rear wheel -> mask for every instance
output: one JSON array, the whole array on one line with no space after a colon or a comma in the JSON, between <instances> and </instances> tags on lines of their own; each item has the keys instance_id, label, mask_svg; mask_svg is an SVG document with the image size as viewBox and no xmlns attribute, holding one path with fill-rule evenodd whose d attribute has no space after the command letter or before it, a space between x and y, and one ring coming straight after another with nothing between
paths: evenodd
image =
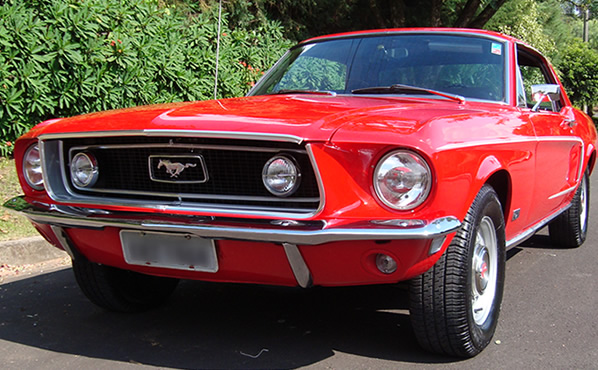
<instances>
[{"instance_id":1,"label":"rear wheel","mask_svg":"<svg viewBox=\"0 0 598 370\"><path fill-rule=\"evenodd\" d=\"M549 233L551 241L554 245L565 248L575 248L581 246L586 239L589 215L589 201L590 197L589 176L587 171L583 177L579 187L576 192L570 208L561 214L549 224Z\"/></svg>"},{"instance_id":2,"label":"rear wheel","mask_svg":"<svg viewBox=\"0 0 598 370\"><path fill-rule=\"evenodd\" d=\"M95 304L107 310L119 312L134 312L141 311L158 306L164 302L173 292L179 280L147 275L90 262L84 256L79 256L72 261L73 269L77 283L87 298Z\"/></svg>"},{"instance_id":3,"label":"rear wheel","mask_svg":"<svg viewBox=\"0 0 598 370\"><path fill-rule=\"evenodd\" d=\"M441 258L429 271L413 279L410 283L410 313L413 329L420 344L427 350L438 353L462 357L472 357L482 351L489 343L495 331L502 299L505 273L505 241L503 212L497 196L492 187L485 185L479 192L466 216L462 226Z\"/></svg>"}]
</instances>

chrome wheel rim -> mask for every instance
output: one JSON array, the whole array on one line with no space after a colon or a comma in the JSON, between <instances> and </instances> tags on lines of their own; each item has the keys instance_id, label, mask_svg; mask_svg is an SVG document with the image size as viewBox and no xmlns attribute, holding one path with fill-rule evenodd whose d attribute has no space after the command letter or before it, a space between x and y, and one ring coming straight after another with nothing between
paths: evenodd
<instances>
[{"instance_id":1,"label":"chrome wheel rim","mask_svg":"<svg viewBox=\"0 0 598 370\"><path fill-rule=\"evenodd\" d=\"M587 198L587 185L586 178L584 175L580 188L580 193L579 197L580 203L580 207L579 218L581 231L584 232L586 231L587 223L587 208L588 210L587 203L588 199Z\"/></svg>"},{"instance_id":2,"label":"chrome wheel rim","mask_svg":"<svg viewBox=\"0 0 598 370\"><path fill-rule=\"evenodd\" d=\"M477 325L482 325L487 319L493 307L496 292L498 263L497 250L497 241L496 232L493 221L490 217L486 216L482 218L476 233L473 255L471 262L471 308L474 321Z\"/></svg>"}]
</instances>

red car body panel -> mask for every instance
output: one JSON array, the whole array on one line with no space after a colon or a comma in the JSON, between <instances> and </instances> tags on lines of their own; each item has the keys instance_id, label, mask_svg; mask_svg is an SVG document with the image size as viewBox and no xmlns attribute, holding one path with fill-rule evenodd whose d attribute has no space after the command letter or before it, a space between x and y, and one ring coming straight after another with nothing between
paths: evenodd
<instances>
[{"instance_id":1,"label":"red car body panel","mask_svg":"<svg viewBox=\"0 0 598 370\"><path fill-rule=\"evenodd\" d=\"M49 212L60 206L98 209L116 214L105 218L90 214L88 222L107 222L104 227L65 227L66 238L90 261L149 274L211 281L244 282L293 286L298 283L281 243L237 236L226 238L214 237L219 268L216 273L180 270L127 264L118 232L126 226L112 226L109 221L121 212L133 217L163 217L169 221L177 215L213 217L216 230L230 229L230 219L251 222L263 220L286 221L291 217L259 212L242 212L236 214L228 208L201 210L171 207L150 207L140 204L94 203L77 199L66 203L28 185L22 170L24 151L35 142L68 137L115 137L165 135L170 136L249 140L253 138L304 145L312 159L323 201L317 211L291 220L322 222L322 233L350 229L364 221L422 220L425 224L451 217L462 222L480 188L489 182L499 187L505 215L506 239L511 246L529 235L530 231L568 206L585 170L593 170L596 148L596 129L588 116L572 108L566 94L562 91L561 112L537 112L517 106L516 47L521 46L531 53L536 52L512 38L486 31L458 30L407 29L375 31L369 33L450 32L491 37L507 43L507 103L469 100L462 102L438 98L301 94L270 95L132 108L54 120L40 124L16 142L15 155L26 202L35 207L46 207ZM447 232L437 237L337 240L301 244L295 243L311 274L311 282L316 285L351 285L395 282L411 278L428 270L440 257L452 239L454 232ZM373 183L376 164L388 152L402 148L418 153L430 165L433 181L431 193L422 204L408 211L392 210L377 198ZM63 225L33 212L29 216L42 235L57 247L64 248L64 237L57 236L51 225ZM378 270L375 260L377 253L392 256L399 266L396 272L387 275ZM310 39L304 43L369 34L362 32ZM182 221L175 230L182 232L192 221ZM566 117L576 120L576 126L562 125ZM258 226L243 226L244 232L251 232ZM429 253L434 242L441 243L434 253ZM549 69L558 83L552 67L541 59Z\"/></svg>"}]
</instances>

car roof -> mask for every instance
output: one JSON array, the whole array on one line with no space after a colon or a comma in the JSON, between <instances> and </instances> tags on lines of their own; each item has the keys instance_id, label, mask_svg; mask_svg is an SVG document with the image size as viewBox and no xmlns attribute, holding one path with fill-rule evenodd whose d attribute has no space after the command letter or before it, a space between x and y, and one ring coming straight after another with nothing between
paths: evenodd
<instances>
[{"instance_id":1,"label":"car roof","mask_svg":"<svg viewBox=\"0 0 598 370\"><path fill-rule=\"evenodd\" d=\"M363 36L371 36L397 34L415 34L419 33L424 34L456 34L478 36L484 36L505 41L521 44L528 46L527 44L513 37L493 31L477 29L459 28L395 28L391 29L379 29L339 33L314 37L305 40L299 43L298 45L331 39L360 37Z\"/></svg>"}]
</instances>

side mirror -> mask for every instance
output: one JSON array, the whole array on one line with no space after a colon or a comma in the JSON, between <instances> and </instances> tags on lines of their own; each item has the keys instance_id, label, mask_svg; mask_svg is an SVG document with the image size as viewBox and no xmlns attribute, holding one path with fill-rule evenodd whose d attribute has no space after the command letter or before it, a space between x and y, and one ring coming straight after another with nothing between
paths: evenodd
<instances>
[{"instance_id":1,"label":"side mirror","mask_svg":"<svg viewBox=\"0 0 598 370\"><path fill-rule=\"evenodd\" d=\"M532 111L538 111L542 102L546 101L546 97L552 103L553 107L553 111L557 111L555 103L561 100L560 86L556 84L540 84L538 85L531 85L532 95L533 98L536 103L532 109Z\"/></svg>"}]
</instances>

